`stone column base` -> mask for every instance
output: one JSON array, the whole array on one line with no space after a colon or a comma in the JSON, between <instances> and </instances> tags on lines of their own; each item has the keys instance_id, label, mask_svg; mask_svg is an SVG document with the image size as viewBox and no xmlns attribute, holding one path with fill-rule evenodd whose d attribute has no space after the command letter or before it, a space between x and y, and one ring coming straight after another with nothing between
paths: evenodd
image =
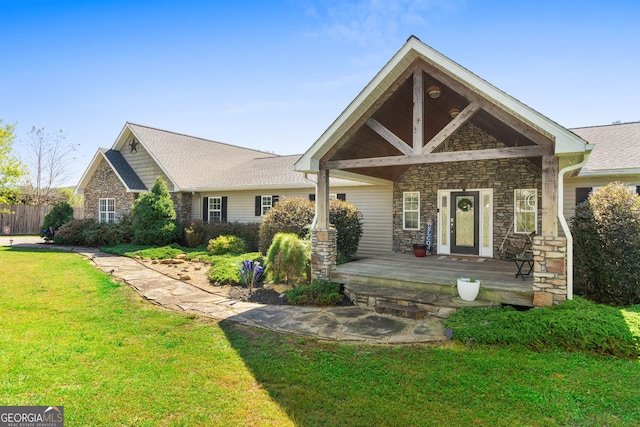
<instances>
[{"instance_id":1,"label":"stone column base","mask_svg":"<svg viewBox=\"0 0 640 427\"><path fill-rule=\"evenodd\" d=\"M312 251L311 258L311 279L319 279L330 280L331 273L335 267L337 255L337 246L336 239L337 233L335 229L328 229L322 230L314 228L311 232Z\"/></svg>"},{"instance_id":2,"label":"stone column base","mask_svg":"<svg viewBox=\"0 0 640 427\"><path fill-rule=\"evenodd\" d=\"M533 274L534 306L549 306L563 302L567 299L567 272L566 267L567 245L567 241L565 237L552 236L535 236L533 244L534 268Z\"/></svg>"}]
</instances>

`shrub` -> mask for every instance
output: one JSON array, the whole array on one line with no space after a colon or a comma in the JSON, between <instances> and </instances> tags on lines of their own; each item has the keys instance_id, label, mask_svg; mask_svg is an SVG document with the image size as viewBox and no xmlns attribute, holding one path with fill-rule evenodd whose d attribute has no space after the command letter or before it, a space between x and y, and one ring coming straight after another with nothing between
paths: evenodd
<instances>
[{"instance_id":1,"label":"shrub","mask_svg":"<svg viewBox=\"0 0 640 427\"><path fill-rule=\"evenodd\" d=\"M48 237L54 237L56 231L63 225L73 220L74 218L74 212L72 207L68 203L63 201L55 204L49 212L45 215L43 224L41 228L41 237L45 237L45 232L50 233Z\"/></svg>"},{"instance_id":2,"label":"shrub","mask_svg":"<svg viewBox=\"0 0 640 427\"><path fill-rule=\"evenodd\" d=\"M188 227L184 228L184 235L185 241L187 246L192 248L200 246L203 242L205 230L205 224L200 220L192 220Z\"/></svg>"},{"instance_id":3,"label":"shrub","mask_svg":"<svg viewBox=\"0 0 640 427\"><path fill-rule=\"evenodd\" d=\"M204 225L204 241L208 241L222 235L233 235L241 238L245 242L246 250L250 252L255 252L259 250L258 245L258 238L260 223L251 223L229 222L213 221Z\"/></svg>"},{"instance_id":4,"label":"shrub","mask_svg":"<svg viewBox=\"0 0 640 427\"><path fill-rule=\"evenodd\" d=\"M310 263L310 246L308 241L303 241L295 233L278 233L275 236L266 256L267 270L268 277L275 283L285 283L293 285L306 281L308 267Z\"/></svg>"},{"instance_id":5,"label":"shrub","mask_svg":"<svg viewBox=\"0 0 640 427\"><path fill-rule=\"evenodd\" d=\"M176 217L176 213L166 185L162 179L158 177L150 193L145 193L140 196L133 205L133 222L134 236L133 243L144 245L150 245L163 246L172 242L177 236L178 229L175 222Z\"/></svg>"},{"instance_id":6,"label":"shrub","mask_svg":"<svg viewBox=\"0 0 640 427\"><path fill-rule=\"evenodd\" d=\"M233 254L240 254L245 252L245 245L244 241L240 238L236 236L230 235L223 235L209 241L207 248L210 253L214 255Z\"/></svg>"},{"instance_id":7,"label":"shrub","mask_svg":"<svg viewBox=\"0 0 640 427\"><path fill-rule=\"evenodd\" d=\"M336 228L337 236L337 254L339 259L344 260L348 260L357 252L362 233L362 216L359 210L353 205L344 201L336 199L330 200L329 219L331 224Z\"/></svg>"},{"instance_id":8,"label":"shrub","mask_svg":"<svg viewBox=\"0 0 640 427\"><path fill-rule=\"evenodd\" d=\"M313 220L314 214L314 203L304 198L294 197L281 200L270 209L264 218L259 230L259 249L264 255L270 247L277 233L292 233L296 235L300 238L303 238L309 234L309 228Z\"/></svg>"},{"instance_id":9,"label":"shrub","mask_svg":"<svg viewBox=\"0 0 640 427\"><path fill-rule=\"evenodd\" d=\"M311 223L315 214L315 204L307 199L295 197L282 200L268 211L260 228L260 242L259 249L263 254L269 248L276 233L294 233L301 238L308 236ZM353 205L347 202L332 198L329 205L329 221L336 228L337 236L337 254L339 260L349 260L357 251L362 234L362 216L359 210Z\"/></svg>"},{"instance_id":10,"label":"shrub","mask_svg":"<svg viewBox=\"0 0 640 427\"><path fill-rule=\"evenodd\" d=\"M511 307L497 308L463 308L454 314L445 322L445 326L453 330L453 339L469 343L497 345L521 345L535 351L552 351L556 350L577 351L587 353L609 355L627 359L636 359L640 354L638 336L634 337L620 309L599 304L578 297L555 306L532 309L525 311L517 311Z\"/></svg>"},{"instance_id":11,"label":"shrub","mask_svg":"<svg viewBox=\"0 0 640 427\"><path fill-rule=\"evenodd\" d=\"M640 197L624 183L616 182L594 191L587 201L577 206L572 220L571 229L574 239L575 280L580 286L585 297L597 302L613 305L627 305L640 303Z\"/></svg>"},{"instance_id":12,"label":"shrub","mask_svg":"<svg viewBox=\"0 0 640 427\"><path fill-rule=\"evenodd\" d=\"M125 217L116 223L100 223L92 219L74 220L65 224L55 233L54 240L56 244L67 245L74 245L95 247L108 246L113 246L130 242L133 236L132 223L130 217Z\"/></svg>"},{"instance_id":13,"label":"shrub","mask_svg":"<svg viewBox=\"0 0 640 427\"><path fill-rule=\"evenodd\" d=\"M314 279L310 285L306 286L299 286L291 290L287 290L284 292L288 302L295 305L320 305L324 306L329 305L334 305L341 301L343 296L340 292L340 285L326 280Z\"/></svg>"}]
</instances>

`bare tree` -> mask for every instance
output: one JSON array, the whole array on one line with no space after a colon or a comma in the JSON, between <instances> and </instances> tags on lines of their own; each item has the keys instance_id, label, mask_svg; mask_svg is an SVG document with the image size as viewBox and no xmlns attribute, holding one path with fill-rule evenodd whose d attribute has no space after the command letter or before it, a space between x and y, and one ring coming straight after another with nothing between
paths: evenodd
<instances>
[{"instance_id":1,"label":"bare tree","mask_svg":"<svg viewBox=\"0 0 640 427\"><path fill-rule=\"evenodd\" d=\"M30 173L25 191L28 195L31 202L37 205L46 204L54 194L56 187L61 185L69 176L68 168L73 159L71 153L75 150L75 146L66 142L66 134L61 130L54 133L46 133L44 128L38 128L34 126L28 134L29 140L26 145Z\"/></svg>"}]
</instances>

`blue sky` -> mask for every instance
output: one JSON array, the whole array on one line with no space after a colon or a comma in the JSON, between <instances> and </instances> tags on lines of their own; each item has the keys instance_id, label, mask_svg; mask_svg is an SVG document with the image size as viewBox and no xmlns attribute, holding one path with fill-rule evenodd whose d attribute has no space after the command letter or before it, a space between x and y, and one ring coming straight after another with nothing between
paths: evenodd
<instances>
[{"instance_id":1,"label":"blue sky","mask_svg":"<svg viewBox=\"0 0 640 427\"><path fill-rule=\"evenodd\" d=\"M585 1L391 0L348 1L274 0L267 1L147 0L0 0L2 61L0 68L0 118L6 123L17 123L16 151L23 157L28 131L34 126L53 132L62 128L69 142L77 146L68 184L74 186L99 147L111 147L126 121L281 154L302 154L327 128L412 34L494 85L567 128L640 120L640 3L636 0Z\"/></svg>"}]
</instances>

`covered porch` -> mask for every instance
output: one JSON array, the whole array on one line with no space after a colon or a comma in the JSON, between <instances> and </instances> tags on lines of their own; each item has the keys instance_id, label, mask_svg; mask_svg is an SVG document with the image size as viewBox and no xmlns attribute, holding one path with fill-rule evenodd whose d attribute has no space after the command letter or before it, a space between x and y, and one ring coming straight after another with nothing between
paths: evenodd
<instances>
[{"instance_id":1,"label":"covered porch","mask_svg":"<svg viewBox=\"0 0 640 427\"><path fill-rule=\"evenodd\" d=\"M383 286L387 289L423 290L437 296L456 289L449 284L457 277L466 275L480 278L486 287L479 297L498 303L541 306L559 303L572 296L570 233L562 216L562 182L564 174L581 168L588 154L585 143L580 138L506 94L411 36L401 49L318 140L295 164L298 171L317 174L316 217L312 231L312 277L325 278L351 286ZM392 249L395 254L335 267L336 235L328 222L329 175L366 180L384 180L393 186ZM532 279L516 281L514 264L495 259L499 244L511 234L534 234ZM422 259L402 255L418 242L430 243L438 256ZM460 254L473 255L478 261L461 261Z\"/></svg>"},{"instance_id":2,"label":"covered porch","mask_svg":"<svg viewBox=\"0 0 640 427\"><path fill-rule=\"evenodd\" d=\"M472 305L488 305L505 304L532 307L534 294L532 276L516 277L517 268L514 262L489 258L440 255L417 257L410 254L386 254L338 265L331 273L331 280L344 285L347 292L357 304L374 306L382 301L411 305L420 304L455 308ZM461 277L475 277L483 282L476 302L468 303L457 298L456 287L452 285ZM529 271L526 264L522 272Z\"/></svg>"}]
</instances>

